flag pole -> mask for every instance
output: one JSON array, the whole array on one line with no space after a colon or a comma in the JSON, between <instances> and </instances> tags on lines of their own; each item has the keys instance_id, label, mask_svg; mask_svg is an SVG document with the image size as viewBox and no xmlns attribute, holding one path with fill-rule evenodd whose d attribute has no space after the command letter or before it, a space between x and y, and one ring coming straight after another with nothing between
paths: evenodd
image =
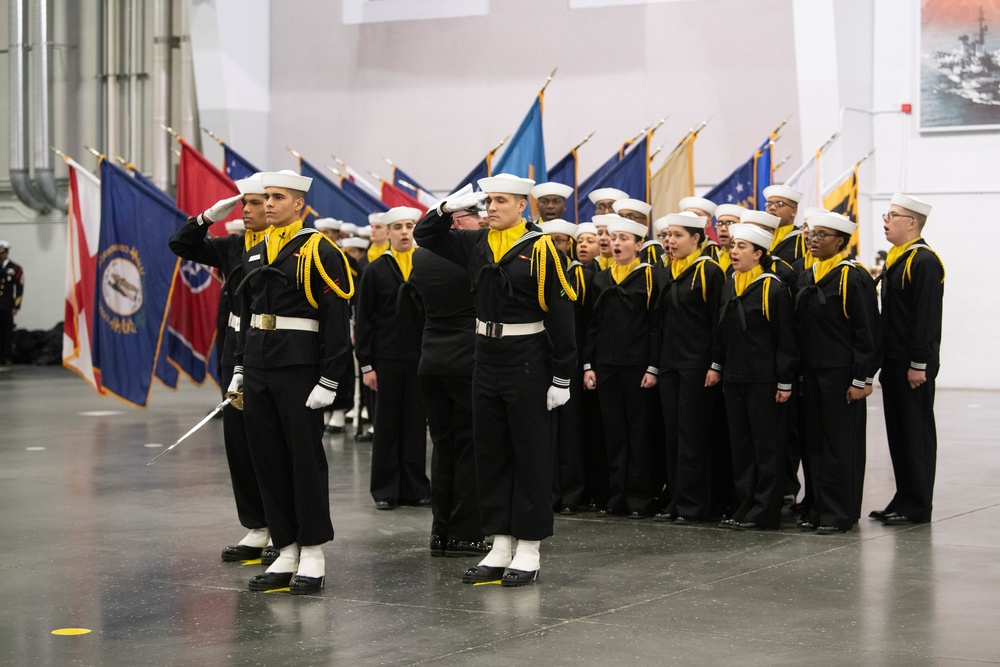
<instances>
[{"instance_id":1,"label":"flag pole","mask_svg":"<svg viewBox=\"0 0 1000 667\"><path fill-rule=\"evenodd\" d=\"M100 160L105 156L94 148L86 144L82 144L82 147Z\"/></svg>"},{"instance_id":2,"label":"flag pole","mask_svg":"<svg viewBox=\"0 0 1000 667\"><path fill-rule=\"evenodd\" d=\"M302 159L302 155L298 152L290 147L286 146L286 150L295 157L300 160Z\"/></svg>"},{"instance_id":3,"label":"flag pole","mask_svg":"<svg viewBox=\"0 0 1000 667\"><path fill-rule=\"evenodd\" d=\"M780 162L773 166L771 170L773 174L791 158L791 155L788 155L782 160Z\"/></svg>"},{"instance_id":4,"label":"flag pole","mask_svg":"<svg viewBox=\"0 0 1000 667\"><path fill-rule=\"evenodd\" d=\"M790 114L789 116L782 120L778 127L770 134L777 135L780 131L789 121L793 114Z\"/></svg>"},{"instance_id":5,"label":"flag pole","mask_svg":"<svg viewBox=\"0 0 1000 667\"><path fill-rule=\"evenodd\" d=\"M180 135L171 127L161 122L159 126L174 138L179 140Z\"/></svg>"},{"instance_id":6,"label":"flag pole","mask_svg":"<svg viewBox=\"0 0 1000 667\"><path fill-rule=\"evenodd\" d=\"M415 191L419 191L420 189L416 186L400 178L399 183L399 184L411 189Z\"/></svg>"},{"instance_id":7,"label":"flag pole","mask_svg":"<svg viewBox=\"0 0 1000 667\"><path fill-rule=\"evenodd\" d=\"M50 145L50 150L65 161L69 159L69 158L64 152L59 149L55 147Z\"/></svg>"},{"instance_id":8,"label":"flag pole","mask_svg":"<svg viewBox=\"0 0 1000 667\"><path fill-rule=\"evenodd\" d=\"M573 151L577 150L585 144L596 134L596 130L595 130L581 140L577 145L573 147Z\"/></svg>"},{"instance_id":9,"label":"flag pole","mask_svg":"<svg viewBox=\"0 0 1000 667\"><path fill-rule=\"evenodd\" d=\"M696 136L705 128L711 119L711 118L703 120L699 127L695 129L690 130L690 133L692 133Z\"/></svg>"},{"instance_id":10,"label":"flag pole","mask_svg":"<svg viewBox=\"0 0 1000 667\"><path fill-rule=\"evenodd\" d=\"M389 158L387 157L382 157L383 161L385 162L391 167L395 168L396 166L394 162Z\"/></svg>"},{"instance_id":11,"label":"flag pole","mask_svg":"<svg viewBox=\"0 0 1000 667\"><path fill-rule=\"evenodd\" d=\"M648 158L650 162L655 158L662 149L663 147L662 145L658 147L657 147Z\"/></svg>"},{"instance_id":12,"label":"flag pole","mask_svg":"<svg viewBox=\"0 0 1000 667\"><path fill-rule=\"evenodd\" d=\"M381 183L382 183L386 182L381 177L372 171L368 170L366 170L367 173L375 179Z\"/></svg>"},{"instance_id":13,"label":"flag pole","mask_svg":"<svg viewBox=\"0 0 1000 667\"><path fill-rule=\"evenodd\" d=\"M200 126L200 130L212 139L216 141L221 147L225 142L220 138L212 131L204 126Z\"/></svg>"},{"instance_id":14,"label":"flag pole","mask_svg":"<svg viewBox=\"0 0 1000 667\"><path fill-rule=\"evenodd\" d=\"M558 69L557 65L551 72L548 76L543 86L540 91L540 95L544 93L548 86L550 84Z\"/></svg>"},{"instance_id":15,"label":"flag pole","mask_svg":"<svg viewBox=\"0 0 1000 667\"><path fill-rule=\"evenodd\" d=\"M343 178L343 174L335 168L329 165L326 165L327 169L331 171L332 173L341 178Z\"/></svg>"},{"instance_id":16,"label":"flag pole","mask_svg":"<svg viewBox=\"0 0 1000 667\"><path fill-rule=\"evenodd\" d=\"M872 156L875 151L874 147L866 154L861 158L858 160L856 164L859 165L865 161Z\"/></svg>"}]
</instances>

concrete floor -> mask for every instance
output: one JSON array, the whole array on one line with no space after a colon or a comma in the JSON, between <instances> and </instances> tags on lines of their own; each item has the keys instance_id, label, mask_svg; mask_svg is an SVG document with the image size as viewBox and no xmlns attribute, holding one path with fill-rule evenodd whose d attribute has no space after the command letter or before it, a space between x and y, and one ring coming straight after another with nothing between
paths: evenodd
<instances>
[{"instance_id":1,"label":"concrete floor","mask_svg":"<svg viewBox=\"0 0 1000 667\"><path fill-rule=\"evenodd\" d=\"M219 550L244 534L236 520L221 440L221 422L214 421L151 467L145 463L162 450L145 446L172 443L218 400L209 388L156 389L146 412L97 396L80 379L61 368L0 368L0 535L8 549L0 565L0 665L336 665L414 664L455 665L863 664L896 665L1000 662L1000 392L939 391L937 405L940 446L935 521L928 525L890 529L868 519L847 535L823 537L795 532L746 533L581 515L556 519L556 536L543 544L541 581L525 589L461 585L460 571L475 559L430 558L426 547L431 516L426 508L376 512L367 491L371 447L340 435L327 436L335 541L326 547L327 587L319 597L250 593L245 583L261 566L221 563ZM877 392L869 404L869 456L865 511L883 507L893 488ZM87 628L89 635L52 635L59 628Z\"/></svg>"}]
</instances>

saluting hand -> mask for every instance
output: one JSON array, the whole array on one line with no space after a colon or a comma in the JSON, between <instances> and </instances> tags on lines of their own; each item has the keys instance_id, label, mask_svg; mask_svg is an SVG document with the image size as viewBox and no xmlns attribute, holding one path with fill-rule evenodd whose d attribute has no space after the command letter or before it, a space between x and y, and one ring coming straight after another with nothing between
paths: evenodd
<instances>
[{"instance_id":1,"label":"saluting hand","mask_svg":"<svg viewBox=\"0 0 1000 667\"><path fill-rule=\"evenodd\" d=\"M204 225L222 221L229 216L239 202L241 202L243 195L239 194L231 197L220 200L204 212L199 217L199 222Z\"/></svg>"},{"instance_id":2,"label":"saluting hand","mask_svg":"<svg viewBox=\"0 0 1000 667\"><path fill-rule=\"evenodd\" d=\"M445 212L454 212L471 208L477 205L484 200L488 195L484 192L473 192L471 183L466 186L446 197L440 207Z\"/></svg>"}]
</instances>

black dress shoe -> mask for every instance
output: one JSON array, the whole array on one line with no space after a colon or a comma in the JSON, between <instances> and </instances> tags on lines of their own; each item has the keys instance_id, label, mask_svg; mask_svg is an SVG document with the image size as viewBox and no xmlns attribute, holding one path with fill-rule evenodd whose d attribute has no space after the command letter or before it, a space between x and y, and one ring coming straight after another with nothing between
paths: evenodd
<instances>
[{"instance_id":1,"label":"black dress shoe","mask_svg":"<svg viewBox=\"0 0 1000 667\"><path fill-rule=\"evenodd\" d=\"M269 573L265 573L252 577L249 582L249 590L254 591L264 591L288 587L294 574L290 572L286 573Z\"/></svg>"},{"instance_id":2,"label":"black dress shoe","mask_svg":"<svg viewBox=\"0 0 1000 667\"><path fill-rule=\"evenodd\" d=\"M911 525L917 523L917 522L904 515L893 512L888 512L881 520L884 525Z\"/></svg>"},{"instance_id":3,"label":"black dress shoe","mask_svg":"<svg viewBox=\"0 0 1000 667\"><path fill-rule=\"evenodd\" d=\"M363 433L359 433L355 435L355 441L360 442L373 442L373 432L365 432Z\"/></svg>"},{"instance_id":4,"label":"black dress shoe","mask_svg":"<svg viewBox=\"0 0 1000 667\"><path fill-rule=\"evenodd\" d=\"M731 518L723 518L718 525L719 528L728 529L735 529L736 521Z\"/></svg>"},{"instance_id":5,"label":"black dress shoe","mask_svg":"<svg viewBox=\"0 0 1000 667\"><path fill-rule=\"evenodd\" d=\"M807 519L799 520L795 527L802 532L812 532L817 530L817 526L813 523Z\"/></svg>"},{"instance_id":6,"label":"black dress shoe","mask_svg":"<svg viewBox=\"0 0 1000 667\"><path fill-rule=\"evenodd\" d=\"M732 528L739 531L758 531L763 530L763 526L754 522L745 521L741 522L733 522Z\"/></svg>"},{"instance_id":7,"label":"black dress shoe","mask_svg":"<svg viewBox=\"0 0 1000 667\"><path fill-rule=\"evenodd\" d=\"M291 595L302 595L316 593L322 590L325 580L325 576L317 577L310 577L299 575L295 575L292 579L289 585Z\"/></svg>"},{"instance_id":8,"label":"black dress shoe","mask_svg":"<svg viewBox=\"0 0 1000 667\"><path fill-rule=\"evenodd\" d=\"M280 550L272 545L269 545L263 549L261 556L261 564L265 566L270 566L280 555Z\"/></svg>"},{"instance_id":9,"label":"black dress shoe","mask_svg":"<svg viewBox=\"0 0 1000 667\"><path fill-rule=\"evenodd\" d=\"M396 509L396 504L389 501L383 500L375 501L375 509L382 510L392 510Z\"/></svg>"},{"instance_id":10,"label":"black dress shoe","mask_svg":"<svg viewBox=\"0 0 1000 667\"><path fill-rule=\"evenodd\" d=\"M262 548L238 544L225 547L222 552L221 559L225 562L235 562L260 558L262 552Z\"/></svg>"},{"instance_id":11,"label":"black dress shoe","mask_svg":"<svg viewBox=\"0 0 1000 667\"><path fill-rule=\"evenodd\" d=\"M633 511L627 515L627 518L631 520L640 520L648 518L648 514L641 512L637 511Z\"/></svg>"},{"instance_id":12,"label":"black dress shoe","mask_svg":"<svg viewBox=\"0 0 1000 667\"><path fill-rule=\"evenodd\" d=\"M792 504L789 508L792 512L802 513L808 511L808 505L804 502L797 502Z\"/></svg>"},{"instance_id":13,"label":"black dress shoe","mask_svg":"<svg viewBox=\"0 0 1000 667\"><path fill-rule=\"evenodd\" d=\"M612 517L616 515L616 513L609 509L605 508L597 511L597 517Z\"/></svg>"},{"instance_id":14,"label":"black dress shoe","mask_svg":"<svg viewBox=\"0 0 1000 667\"><path fill-rule=\"evenodd\" d=\"M558 513L563 516L571 516L577 514L577 510L572 507L568 506L564 506L558 510Z\"/></svg>"},{"instance_id":15,"label":"black dress shoe","mask_svg":"<svg viewBox=\"0 0 1000 667\"><path fill-rule=\"evenodd\" d=\"M884 510L878 511L880 510L874 510L869 513L869 518L876 520L883 521L890 512Z\"/></svg>"},{"instance_id":16,"label":"black dress shoe","mask_svg":"<svg viewBox=\"0 0 1000 667\"><path fill-rule=\"evenodd\" d=\"M517 587L527 585L537 580L538 576L538 570L532 571L526 571L508 568L503 573L501 583L502 587Z\"/></svg>"},{"instance_id":17,"label":"black dress shoe","mask_svg":"<svg viewBox=\"0 0 1000 667\"><path fill-rule=\"evenodd\" d=\"M475 541L469 540L449 540L446 545L444 555L451 557L476 556L483 556L491 550L491 546L484 540Z\"/></svg>"},{"instance_id":18,"label":"black dress shoe","mask_svg":"<svg viewBox=\"0 0 1000 667\"><path fill-rule=\"evenodd\" d=\"M337 426L330 424L325 427L325 432L330 433L341 433L345 430L343 426Z\"/></svg>"},{"instance_id":19,"label":"black dress shoe","mask_svg":"<svg viewBox=\"0 0 1000 667\"><path fill-rule=\"evenodd\" d=\"M828 525L818 525L815 530L815 534L820 535L829 535L846 533L847 529L836 526Z\"/></svg>"},{"instance_id":20,"label":"black dress shoe","mask_svg":"<svg viewBox=\"0 0 1000 667\"><path fill-rule=\"evenodd\" d=\"M653 516L653 520L657 522L673 522L677 519L673 514L663 511L665 512L658 512Z\"/></svg>"},{"instance_id":21,"label":"black dress shoe","mask_svg":"<svg viewBox=\"0 0 1000 667\"><path fill-rule=\"evenodd\" d=\"M598 504L594 502L590 502L582 507L582 511L595 512L599 510Z\"/></svg>"},{"instance_id":22,"label":"black dress shoe","mask_svg":"<svg viewBox=\"0 0 1000 667\"><path fill-rule=\"evenodd\" d=\"M678 516L674 522L677 525L697 525L703 523L702 519L700 519L693 517L682 516Z\"/></svg>"},{"instance_id":23,"label":"black dress shoe","mask_svg":"<svg viewBox=\"0 0 1000 667\"><path fill-rule=\"evenodd\" d=\"M446 542L443 537L436 535L432 535L430 539L430 555L433 557L442 557L446 555Z\"/></svg>"},{"instance_id":24,"label":"black dress shoe","mask_svg":"<svg viewBox=\"0 0 1000 667\"><path fill-rule=\"evenodd\" d=\"M479 583L496 581L501 580L504 575L506 568L477 565L477 566L466 569L462 578L463 583Z\"/></svg>"}]
</instances>

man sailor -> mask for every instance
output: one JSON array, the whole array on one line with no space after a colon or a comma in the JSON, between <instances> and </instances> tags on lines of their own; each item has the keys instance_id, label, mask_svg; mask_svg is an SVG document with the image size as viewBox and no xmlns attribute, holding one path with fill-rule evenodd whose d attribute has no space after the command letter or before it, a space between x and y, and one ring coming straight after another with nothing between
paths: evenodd
<instances>
[{"instance_id":1,"label":"man sailor","mask_svg":"<svg viewBox=\"0 0 1000 667\"><path fill-rule=\"evenodd\" d=\"M539 216L538 223L546 222L564 218L567 210L567 202L574 192L573 188L565 184L553 182L546 182L534 186L529 194L536 199Z\"/></svg>"},{"instance_id":2,"label":"man sailor","mask_svg":"<svg viewBox=\"0 0 1000 667\"><path fill-rule=\"evenodd\" d=\"M766 200L765 211L779 218L780 222L774 233L774 238L770 250L771 254L780 258L790 265L806 254L807 249L804 234L794 224L798 209L798 205L804 194L796 189L783 185L772 185L764 188L763 193Z\"/></svg>"}]
</instances>

